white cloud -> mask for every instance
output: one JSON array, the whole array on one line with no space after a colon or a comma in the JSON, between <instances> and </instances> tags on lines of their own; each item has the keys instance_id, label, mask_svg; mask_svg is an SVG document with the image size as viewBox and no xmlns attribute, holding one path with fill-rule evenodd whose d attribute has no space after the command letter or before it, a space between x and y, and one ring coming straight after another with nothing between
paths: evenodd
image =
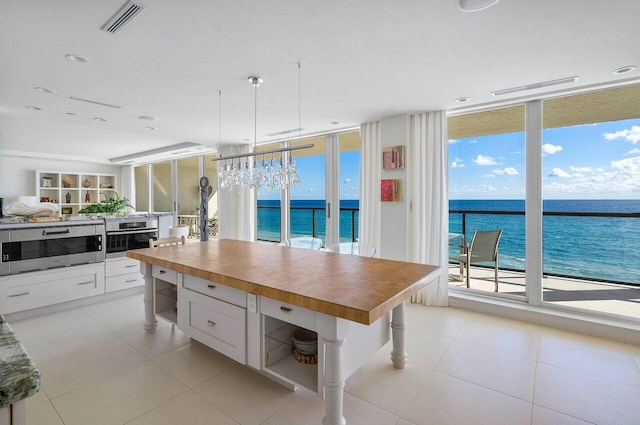
<instances>
[{"instance_id":1,"label":"white cloud","mask_svg":"<svg viewBox=\"0 0 640 425\"><path fill-rule=\"evenodd\" d=\"M630 154L640 154L640 148L635 148L631 150L627 153Z\"/></svg>"},{"instance_id":2,"label":"white cloud","mask_svg":"<svg viewBox=\"0 0 640 425\"><path fill-rule=\"evenodd\" d=\"M463 159L458 158L456 157L454 161L459 162L463 162Z\"/></svg>"},{"instance_id":3,"label":"white cloud","mask_svg":"<svg viewBox=\"0 0 640 425\"><path fill-rule=\"evenodd\" d=\"M347 184L351 183L352 180L350 178L346 178L344 181L345 184Z\"/></svg>"},{"instance_id":4,"label":"white cloud","mask_svg":"<svg viewBox=\"0 0 640 425\"><path fill-rule=\"evenodd\" d=\"M484 174L486 175L482 175L481 177L486 178L495 178L495 175L491 174Z\"/></svg>"},{"instance_id":5,"label":"white cloud","mask_svg":"<svg viewBox=\"0 0 640 425\"><path fill-rule=\"evenodd\" d=\"M454 144L458 143L459 140L455 139L449 139L448 142L450 144Z\"/></svg>"},{"instance_id":6,"label":"white cloud","mask_svg":"<svg viewBox=\"0 0 640 425\"><path fill-rule=\"evenodd\" d=\"M635 125L630 128L632 129L627 129L619 131L612 133L604 133L603 135L605 139L610 141L615 140L621 138L632 143L634 145L640 142L640 126Z\"/></svg>"},{"instance_id":7,"label":"white cloud","mask_svg":"<svg viewBox=\"0 0 640 425\"><path fill-rule=\"evenodd\" d=\"M511 167L507 167L503 169L498 169L492 170L492 174L493 173L497 175L508 175L510 176L519 174L517 170L515 168Z\"/></svg>"},{"instance_id":8,"label":"white cloud","mask_svg":"<svg viewBox=\"0 0 640 425\"><path fill-rule=\"evenodd\" d=\"M479 154L475 160L472 161L478 165L484 166L491 165L495 165L497 164L493 158L488 156L482 155Z\"/></svg>"},{"instance_id":9,"label":"white cloud","mask_svg":"<svg viewBox=\"0 0 640 425\"><path fill-rule=\"evenodd\" d=\"M556 167L555 169L554 167L549 175L549 177L555 177L566 178L571 177L571 175L560 168Z\"/></svg>"},{"instance_id":10,"label":"white cloud","mask_svg":"<svg viewBox=\"0 0 640 425\"><path fill-rule=\"evenodd\" d=\"M578 167L570 166L570 170L573 172L584 173L591 172L594 170L590 167Z\"/></svg>"},{"instance_id":11,"label":"white cloud","mask_svg":"<svg viewBox=\"0 0 640 425\"><path fill-rule=\"evenodd\" d=\"M554 154L563 150L563 146L555 145L547 143L542 146L542 148L543 154L550 155Z\"/></svg>"},{"instance_id":12,"label":"white cloud","mask_svg":"<svg viewBox=\"0 0 640 425\"><path fill-rule=\"evenodd\" d=\"M451 167L454 168L461 168L465 165L457 161L453 161L451 164Z\"/></svg>"}]
</instances>

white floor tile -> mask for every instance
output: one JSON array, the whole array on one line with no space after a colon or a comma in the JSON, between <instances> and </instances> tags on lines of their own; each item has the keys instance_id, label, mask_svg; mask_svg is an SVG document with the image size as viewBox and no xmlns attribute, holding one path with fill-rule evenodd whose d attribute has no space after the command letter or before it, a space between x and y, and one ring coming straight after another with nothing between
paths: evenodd
<instances>
[{"instance_id":1,"label":"white floor tile","mask_svg":"<svg viewBox=\"0 0 640 425\"><path fill-rule=\"evenodd\" d=\"M294 398L297 394L244 366L237 366L213 378L194 388L196 392L242 425L256 425L260 424Z\"/></svg>"},{"instance_id":2,"label":"white floor tile","mask_svg":"<svg viewBox=\"0 0 640 425\"><path fill-rule=\"evenodd\" d=\"M404 369L395 369L392 364L387 353L377 352L369 362L364 365L350 377L346 381L345 391L397 415L401 414L424 382L430 370L408 362Z\"/></svg>"},{"instance_id":3,"label":"white floor tile","mask_svg":"<svg viewBox=\"0 0 640 425\"><path fill-rule=\"evenodd\" d=\"M285 424L308 425L320 425L325 414L324 401L321 396L307 390L301 391L303 392L271 416L264 422L260 425L280 425ZM400 418L380 408L347 393L344 396L343 414L348 425L395 425Z\"/></svg>"},{"instance_id":4,"label":"white floor tile","mask_svg":"<svg viewBox=\"0 0 640 425\"><path fill-rule=\"evenodd\" d=\"M53 405L66 425L120 425L137 417L161 405L187 391L187 387L158 366L149 361L65 394L52 400Z\"/></svg>"},{"instance_id":5,"label":"white floor tile","mask_svg":"<svg viewBox=\"0 0 640 425\"><path fill-rule=\"evenodd\" d=\"M90 316L96 319L109 319L124 314L136 312L143 313L143 294L141 293L112 300L81 307L81 309ZM142 315L141 320L144 320L144 315Z\"/></svg>"},{"instance_id":6,"label":"white floor tile","mask_svg":"<svg viewBox=\"0 0 640 425\"><path fill-rule=\"evenodd\" d=\"M135 333L121 337L128 343L151 359L162 355L186 345L190 343L190 338L186 336L178 328L163 321L159 321L157 329L154 333L146 333L142 327Z\"/></svg>"},{"instance_id":7,"label":"white floor tile","mask_svg":"<svg viewBox=\"0 0 640 425\"><path fill-rule=\"evenodd\" d=\"M48 396L53 399L58 396L136 365L148 361L145 356L120 339L115 339L100 345L65 355L52 360L39 363L38 366L42 374L42 384Z\"/></svg>"},{"instance_id":8,"label":"white floor tile","mask_svg":"<svg viewBox=\"0 0 640 425\"><path fill-rule=\"evenodd\" d=\"M599 424L632 425L638 425L640 417L640 390L617 382L540 363L537 368L534 403L541 406L590 422Z\"/></svg>"},{"instance_id":9,"label":"white floor tile","mask_svg":"<svg viewBox=\"0 0 640 425\"><path fill-rule=\"evenodd\" d=\"M49 399L45 391L41 386L40 390L34 395L26 399L26 404L27 410L28 408L37 406L37 405L45 403L49 401Z\"/></svg>"},{"instance_id":10,"label":"white floor tile","mask_svg":"<svg viewBox=\"0 0 640 425\"><path fill-rule=\"evenodd\" d=\"M11 322L11 326L18 338L22 341L27 339L40 337L74 328L95 322L91 317L79 309L72 309L70 310L62 311L19 321Z\"/></svg>"},{"instance_id":11,"label":"white floor tile","mask_svg":"<svg viewBox=\"0 0 640 425\"><path fill-rule=\"evenodd\" d=\"M533 360L537 358L539 332L539 327L537 326L500 318L492 318L492 320L468 320L457 335L455 339L499 351Z\"/></svg>"},{"instance_id":12,"label":"white floor tile","mask_svg":"<svg viewBox=\"0 0 640 425\"><path fill-rule=\"evenodd\" d=\"M433 369L437 363L453 341L452 339L440 336L432 333L424 332L419 329L412 328L407 331L406 335L405 348L408 354L407 361L424 368ZM391 341L385 345L381 351L391 354L393 345Z\"/></svg>"},{"instance_id":13,"label":"white floor tile","mask_svg":"<svg viewBox=\"0 0 640 425\"><path fill-rule=\"evenodd\" d=\"M454 341L435 368L439 372L474 383L499 392L531 402L533 397L536 363L535 361L494 350L459 341Z\"/></svg>"},{"instance_id":14,"label":"white floor tile","mask_svg":"<svg viewBox=\"0 0 640 425\"><path fill-rule=\"evenodd\" d=\"M33 406L27 405L26 412L26 423L29 425L65 425L52 405L47 399L46 402Z\"/></svg>"},{"instance_id":15,"label":"white floor tile","mask_svg":"<svg viewBox=\"0 0 640 425\"><path fill-rule=\"evenodd\" d=\"M534 404L533 408L532 421L531 425L589 425L593 422L588 422L551 410L545 408Z\"/></svg>"},{"instance_id":16,"label":"white floor tile","mask_svg":"<svg viewBox=\"0 0 640 425\"><path fill-rule=\"evenodd\" d=\"M92 322L80 325L76 327L55 332L55 331L45 335L28 338L21 341L23 345L34 362L37 364L53 359L116 339L118 337L103 326L93 321Z\"/></svg>"},{"instance_id":17,"label":"white floor tile","mask_svg":"<svg viewBox=\"0 0 640 425\"><path fill-rule=\"evenodd\" d=\"M413 399L401 416L417 425L500 425L529 424L531 419L531 403L434 371L430 373L425 383Z\"/></svg>"},{"instance_id":18,"label":"white floor tile","mask_svg":"<svg viewBox=\"0 0 640 425\"><path fill-rule=\"evenodd\" d=\"M431 307L420 304L405 303L406 307L407 325L409 329L414 328L419 329L424 332L432 333L452 339L456 337L470 314L462 310L448 307Z\"/></svg>"},{"instance_id":19,"label":"white floor tile","mask_svg":"<svg viewBox=\"0 0 640 425\"><path fill-rule=\"evenodd\" d=\"M640 371L630 352L627 344L584 335L580 335L556 330L543 330L541 333L538 360L539 362L623 383L640 389Z\"/></svg>"},{"instance_id":20,"label":"white floor tile","mask_svg":"<svg viewBox=\"0 0 640 425\"><path fill-rule=\"evenodd\" d=\"M126 425L176 425L180 424L189 425L237 425L238 423L225 414L220 410L192 391L188 391L131 421L126 423Z\"/></svg>"},{"instance_id":21,"label":"white floor tile","mask_svg":"<svg viewBox=\"0 0 640 425\"><path fill-rule=\"evenodd\" d=\"M192 388L225 371L239 364L231 359L192 339L191 343L155 358L153 361L167 371L180 380L189 387Z\"/></svg>"}]
</instances>

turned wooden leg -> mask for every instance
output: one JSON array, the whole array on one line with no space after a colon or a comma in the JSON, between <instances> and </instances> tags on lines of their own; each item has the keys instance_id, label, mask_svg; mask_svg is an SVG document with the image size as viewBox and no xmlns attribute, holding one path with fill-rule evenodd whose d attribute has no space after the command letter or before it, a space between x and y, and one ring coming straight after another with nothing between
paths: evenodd
<instances>
[{"instance_id":1,"label":"turned wooden leg","mask_svg":"<svg viewBox=\"0 0 640 425\"><path fill-rule=\"evenodd\" d=\"M325 416L322 421L322 425L346 425L346 420L343 415L343 390L345 383L342 367L342 351L343 339L329 339L323 338L323 342L325 349L325 365L323 382L325 399Z\"/></svg>"},{"instance_id":2,"label":"turned wooden leg","mask_svg":"<svg viewBox=\"0 0 640 425\"><path fill-rule=\"evenodd\" d=\"M393 347L391 354L391 359L394 367L400 369L404 369L408 356L405 350L405 334L407 328L405 318L405 304L402 302L392 310L392 324L391 322Z\"/></svg>"},{"instance_id":3,"label":"turned wooden leg","mask_svg":"<svg viewBox=\"0 0 640 425\"><path fill-rule=\"evenodd\" d=\"M155 295L154 280L151 274L151 264L141 263L141 272L144 276L145 286L144 299L145 319L143 325L145 332L150 333L155 332L157 325L155 310Z\"/></svg>"}]
</instances>

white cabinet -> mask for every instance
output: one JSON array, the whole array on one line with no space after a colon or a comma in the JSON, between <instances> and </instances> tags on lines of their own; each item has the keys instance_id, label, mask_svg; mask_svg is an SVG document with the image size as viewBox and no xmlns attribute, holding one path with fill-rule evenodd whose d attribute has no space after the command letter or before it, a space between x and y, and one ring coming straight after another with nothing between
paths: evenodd
<instances>
[{"instance_id":1,"label":"white cabinet","mask_svg":"<svg viewBox=\"0 0 640 425\"><path fill-rule=\"evenodd\" d=\"M106 259L105 264L105 292L109 293L114 291L136 287L143 286L144 282L143 276L140 272L140 261L124 257L122 258L114 258Z\"/></svg>"},{"instance_id":2,"label":"white cabinet","mask_svg":"<svg viewBox=\"0 0 640 425\"><path fill-rule=\"evenodd\" d=\"M60 209L60 215L77 214L79 210L86 207L92 203L96 203L104 200L105 196L114 197L116 188L116 175L73 172L45 171L38 170L36 173L36 195L41 202L51 202L59 205Z\"/></svg>"},{"instance_id":3,"label":"white cabinet","mask_svg":"<svg viewBox=\"0 0 640 425\"><path fill-rule=\"evenodd\" d=\"M154 283L154 299L155 313L173 323L177 323L177 286L179 282L179 275L176 271L160 266L152 265L152 275Z\"/></svg>"},{"instance_id":4,"label":"white cabinet","mask_svg":"<svg viewBox=\"0 0 640 425\"><path fill-rule=\"evenodd\" d=\"M104 267L102 263L68 267L62 268L0 277L0 312L6 314L45 306L96 295L104 294L105 288Z\"/></svg>"}]
</instances>

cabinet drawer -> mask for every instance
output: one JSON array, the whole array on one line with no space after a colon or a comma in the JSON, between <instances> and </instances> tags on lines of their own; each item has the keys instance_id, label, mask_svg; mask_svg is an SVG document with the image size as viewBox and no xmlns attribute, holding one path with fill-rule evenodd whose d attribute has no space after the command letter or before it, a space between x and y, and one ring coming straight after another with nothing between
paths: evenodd
<instances>
[{"instance_id":1,"label":"cabinet drawer","mask_svg":"<svg viewBox=\"0 0 640 425\"><path fill-rule=\"evenodd\" d=\"M201 294L216 298L244 308L246 307L246 292L241 290L197 277L185 274L183 277L185 287Z\"/></svg>"},{"instance_id":2,"label":"cabinet drawer","mask_svg":"<svg viewBox=\"0 0 640 425\"><path fill-rule=\"evenodd\" d=\"M105 265L105 273L106 277L116 276L136 272L140 273L140 262L137 260L129 258L120 258L116 259L110 259L106 260Z\"/></svg>"},{"instance_id":3,"label":"cabinet drawer","mask_svg":"<svg viewBox=\"0 0 640 425\"><path fill-rule=\"evenodd\" d=\"M11 313L96 295L104 294L104 264L93 266L83 266L76 268L66 268L60 272L54 271L28 273L7 277L0 280L0 310L4 313Z\"/></svg>"},{"instance_id":4,"label":"cabinet drawer","mask_svg":"<svg viewBox=\"0 0 640 425\"><path fill-rule=\"evenodd\" d=\"M136 272L136 273L123 274L115 276L106 277L105 281L106 289L106 293L111 292L119 290L142 286L145 284L144 279L141 274Z\"/></svg>"},{"instance_id":5,"label":"cabinet drawer","mask_svg":"<svg viewBox=\"0 0 640 425\"><path fill-rule=\"evenodd\" d=\"M304 308L268 298L262 297L260 299L260 311L261 313L310 330L316 330L316 312Z\"/></svg>"},{"instance_id":6,"label":"cabinet drawer","mask_svg":"<svg viewBox=\"0 0 640 425\"><path fill-rule=\"evenodd\" d=\"M152 277L177 285L177 272L173 270L163 267L155 265L152 265Z\"/></svg>"},{"instance_id":7,"label":"cabinet drawer","mask_svg":"<svg viewBox=\"0 0 640 425\"><path fill-rule=\"evenodd\" d=\"M179 308L186 308L188 315L187 330L183 329L185 324L179 321L179 327L184 330L191 337L241 363L246 363L246 310L242 308L185 289L181 294L185 294L187 302L180 302Z\"/></svg>"}]
</instances>

